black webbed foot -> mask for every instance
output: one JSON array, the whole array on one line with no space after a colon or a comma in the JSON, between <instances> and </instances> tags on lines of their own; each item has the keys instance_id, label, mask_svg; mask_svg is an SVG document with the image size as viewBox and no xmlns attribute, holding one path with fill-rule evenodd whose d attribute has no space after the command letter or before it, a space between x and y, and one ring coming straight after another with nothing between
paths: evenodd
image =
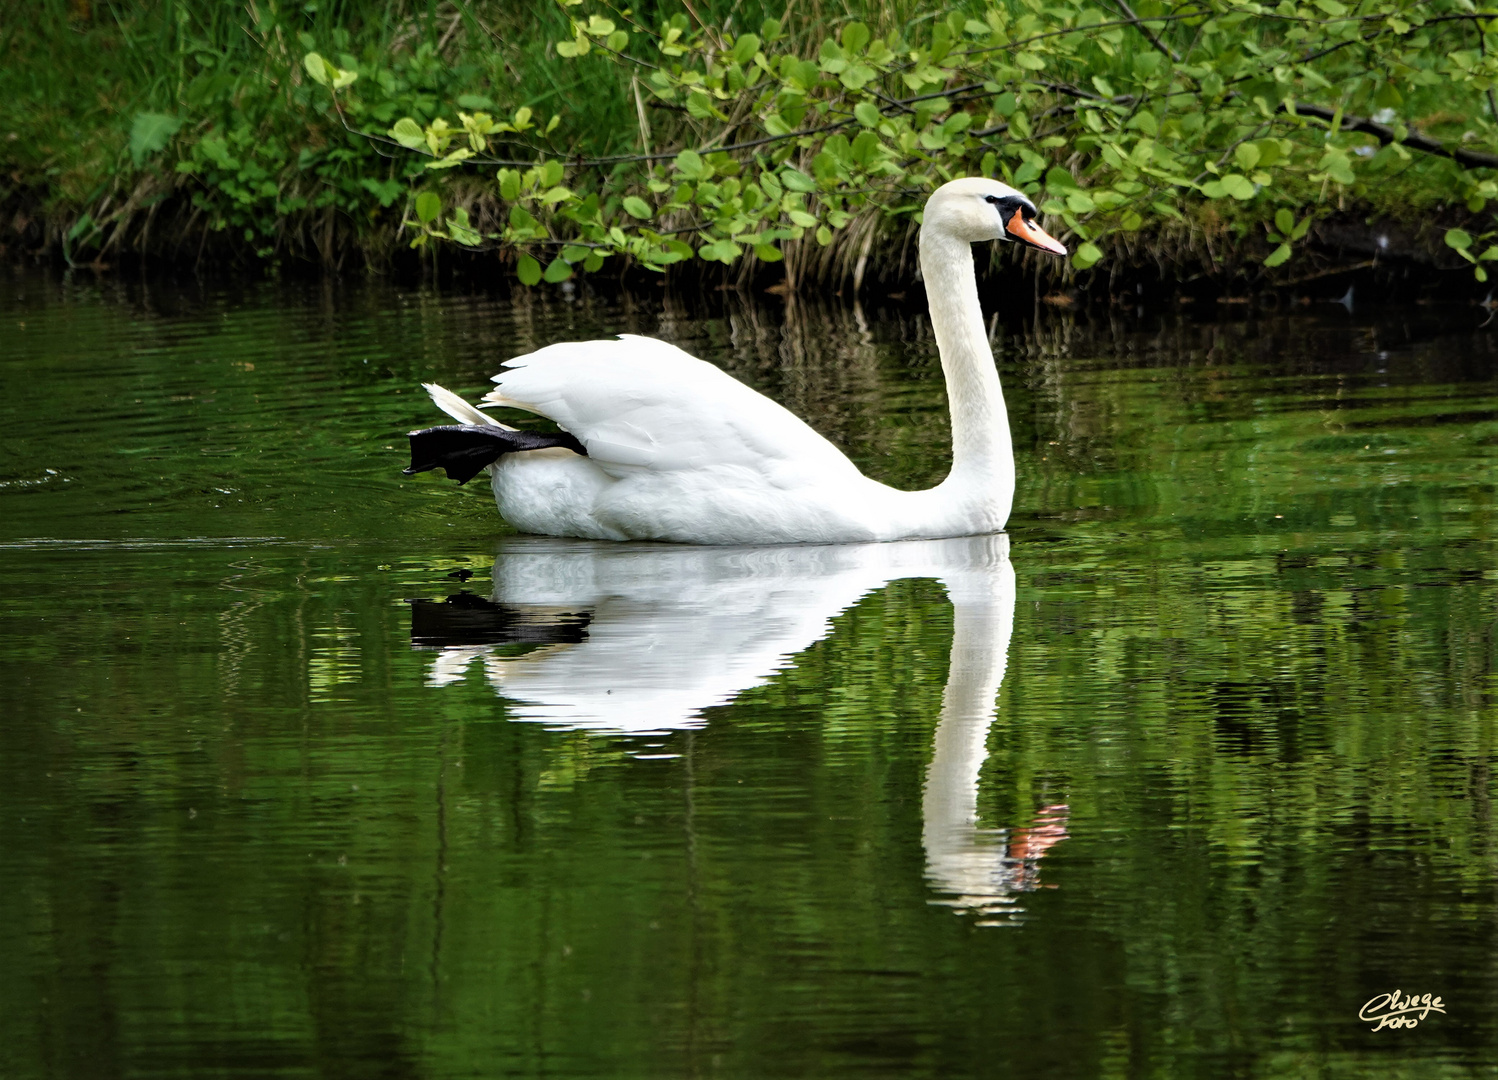
<instances>
[{"instance_id":1,"label":"black webbed foot","mask_svg":"<svg viewBox=\"0 0 1498 1080\"><path fill-rule=\"evenodd\" d=\"M410 432L411 463L403 472L408 476L442 466L449 477L462 485L504 454L529 450L562 447L586 457L586 450L574 436L566 432L538 433L480 425L445 425Z\"/></svg>"}]
</instances>

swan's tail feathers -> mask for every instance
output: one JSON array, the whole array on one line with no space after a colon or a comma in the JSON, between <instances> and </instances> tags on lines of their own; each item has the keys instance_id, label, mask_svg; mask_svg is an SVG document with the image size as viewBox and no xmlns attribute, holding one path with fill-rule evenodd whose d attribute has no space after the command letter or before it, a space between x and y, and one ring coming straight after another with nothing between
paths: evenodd
<instances>
[{"instance_id":1,"label":"swan's tail feathers","mask_svg":"<svg viewBox=\"0 0 1498 1080\"><path fill-rule=\"evenodd\" d=\"M499 423L473 406L456 394L435 383L422 384L438 408L462 424L467 425L499 427L505 430L514 430Z\"/></svg>"},{"instance_id":2,"label":"swan's tail feathers","mask_svg":"<svg viewBox=\"0 0 1498 1080\"><path fill-rule=\"evenodd\" d=\"M521 431L490 424L478 425L463 424L433 427L409 433L411 452L411 465L402 471L408 476L442 466L450 479L465 483L506 453L561 447L585 456L587 451L576 438L567 432L543 433Z\"/></svg>"}]
</instances>

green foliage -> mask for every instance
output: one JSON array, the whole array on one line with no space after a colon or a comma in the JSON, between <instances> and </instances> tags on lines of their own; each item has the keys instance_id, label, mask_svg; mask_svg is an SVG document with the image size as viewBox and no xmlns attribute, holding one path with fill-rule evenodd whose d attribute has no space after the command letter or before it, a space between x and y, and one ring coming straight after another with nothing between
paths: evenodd
<instances>
[{"instance_id":1,"label":"green foliage","mask_svg":"<svg viewBox=\"0 0 1498 1080\"><path fill-rule=\"evenodd\" d=\"M129 151L134 165L139 169L147 157L164 149L171 138L182 127L180 118L166 114L142 112L135 115L130 134Z\"/></svg>"},{"instance_id":2,"label":"green foliage","mask_svg":"<svg viewBox=\"0 0 1498 1080\"><path fill-rule=\"evenodd\" d=\"M1310 5L1204 0L1185 7L1141 2L1134 19L1080 0L988 0L959 12L922 5L917 17L878 32L859 20L790 36L775 19L738 35L677 13L650 25L604 3L562 0L570 25L555 51L569 63L610 67L636 87L640 154L582 158L551 138L558 116L540 132L520 119L496 125L488 114L399 118L385 137L427 158L426 170L497 165L498 195L509 207L508 224L485 238L523 251L559 250L562 262L591 269L618 255L655 270L691 257L731 264L750 253L768 262L812 236L824 247L862 215L918 219L923 198L942 182L960 175L994 174L1033 196L1054 230L1077 244L1071 264L1084 270L1105 258L1104 238L1205 212L1243 236L1258 220L1275 246L1264 265L1284 264L1317 215L1411 167L1409 103L1454 95L1474 102L1498 77L1498 40L1462 0L1378 0L1353 10L1327 0ZM1498 189L1462 163L1439 160L1426 172L1436 198L1479 206ZM1462 139L1491 146L1497 133L1492 116L1461 115ZM1415 150L1449 158L1454 151L1426 137ZM442 231L425 222L417 243Z\"/></svg>"},{"instance_id":3,"label":"green foliage","mask_svg":"<svg viewBox=\"0 0 1498 1080\"><path fill-rule=\"evenodd\" d=\"M1498 260L1498 244L1490 244L1479 253L1473 253L1477 242L1473 236L1464 229L1449 229L1444 236L1444 243L1465 260L1473 265L1475 278L1480 282L1487 282L1489 273L1480 263ZM1495 232L1484 233L1484 240L1495 239Z\"/></svg>"},{"instance_id":4,"label":"green foliage","mask_svg":"<svg viewBox=\"0 0 1498 1080\"><path fill-rule=\"evenodd\" d=\"M493 36L424 2L227 5L191 0L162 5L136 0L81 6L62 0L39 0L34 18L16 21L0 39L0 155L12 189L36 192L62 221L57 233L71 259L109 248L134 226L178 248L181 229L222 233L262 256L311 249L326 258L350 243L386 242L402 221L401 211L429 173L420 161L394 160L344 124L383 128L408 115L425 145L424 129L447 102L477 114L492 109L496 86L534 101L561 93L577 97L535 36L552 34L566 20L545 10L520 12L498 4L469 4ZM467 238L461 221L442 223L451 240ZM618 126L599 100L598 121ZM348 97L339 113L329 91ZM171 216L154 214L169 199Z\"/></svg>"},{"instance_id":5,"label":"green foliage","mask_svg":"<svg viewBox=\"0 0 1498 1080\"><path fill-rule=\"evenodd\" d=\"M1267 230L1268 239L1278 245L1263 261L1265 266L1272 268L1284 264L1291 256L1293 243L1303 238L1312 224L1312 217L1306 217L1297 223L1293 213L1288 209L1282 207L1275 211L1273 228Z\"/></svg>"},{"instance_id":6,"label":"green foliage","mask_svg":"<svg viewBox=\"0 0 1498 1080\"><path fill-rule=\"evenodd\" d=\"M1205 0L1183 6L1148 0L1131 8L1139 20L1088 0L975 0L956 12L923 0L897 8L855 4L840 21L710 0L677 11L671 1L634 12L588 0L524 8L477 0L453 10L411 0L238 7L186 0L167 5L121 0L84 17L65 0L41 0L37 18L8 27L0 73L0 145L13 186L43 193L59 224L73 255L108 248L170 198L194 228L222 232L261 254L406 240L494 247L590 270L622 257L656 270L687 259L777 261L789 255L788 278L825 244L831 253L917 218L925 194L950 175L995 175L1033 194L1080 269L1109 259L1128 238L1198 230L1269 245L1268 267L1290 259L1300 238L1272 225L1280 209L1305 224L1338 207L1414 218L1442 205L1481 215L1498 190L1489 171L1495 47L1489 19L1460 0L1372 0L1359 6ZM410 202L425 190L468 213L420 220ZM1485 218L1472 227L1479 251L1491 245Z\"/></svg>"}]
</instances>

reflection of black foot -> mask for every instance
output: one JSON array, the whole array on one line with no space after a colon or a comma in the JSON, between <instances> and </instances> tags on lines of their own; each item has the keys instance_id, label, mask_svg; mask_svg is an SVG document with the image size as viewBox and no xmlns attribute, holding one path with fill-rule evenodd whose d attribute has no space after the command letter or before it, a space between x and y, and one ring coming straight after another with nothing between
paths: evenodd
<instances>
[{"instance_id":1,"label":"reflection of black foot","mask_svg":"<svg viewBox=\"0 0 1498 1080\"><path fill-rule=\"evenodd\" d=\"M591 612L530 611L498 604L467 591L449 596L445 601L412 599L411 639L413 647L420 648L509 644L576 644L586 640Z\"/></svg>"},{"instance_id":2,"label":"reflection of black foot","mask_svg":"<svg viewBox=\"0 0 1498 1080\"><path fill-rule=\"evenodd\" d=\"M461 582L465 582L473 576L473 571L467 568L461 568L446 575L447 577L456 579Z\"/></svg>"}]
</instances>

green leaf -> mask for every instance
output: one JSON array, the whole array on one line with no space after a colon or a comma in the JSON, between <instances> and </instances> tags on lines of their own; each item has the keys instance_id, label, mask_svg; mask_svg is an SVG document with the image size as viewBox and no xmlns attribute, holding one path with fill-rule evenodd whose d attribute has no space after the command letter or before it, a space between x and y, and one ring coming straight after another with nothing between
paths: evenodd
<instances>
[{"instance_id":1,"label":"green leaf","mask_svg":"<svg viewBox=\"0 0 1498 1080\"><path fill-rule=\"evenodd\" d=\"M329 85L332 78L329 74L330 69L336 72L317 52L310 52L304 56L304 66L309 76L320 85Z\"/></svg>"},{"instance_id":2,"label":"green leaf","mask_svg":"<svg viewBox=\"0 0 1498 1080\"><path fill-rule=\"evenodd\" d=\"M1315 0L1315 6L1327 14L1334 17L1344 16L1348 10L1345 5L1335 0Z\"/></svg>"},{"instance_id":3,"label":"green leaf","mask_svg":"<svg viewBox=\"0 0 1498 1080\"><path fill-rule=\"evenodd\" d=\"M527 286L533 286L541 280L542 274L541 268L537 260L528 254L521 253L517 265L517 276L521 283Z\"/></svg>"},{"instance_id":4,"label":"green leaf","mask_svg":"<svg viewBox=\"0 0 1498 1080\"><path fill-rule=\"evenodd\" d=\"M865 130L856 137L850 147L850 154L853 161L861 167L867 167L872 163L878 160L882 144L877 134L872 131Z\"/></svg>"},{"instance_id":5,"label":"green leaf","mask_svg":"<svg viewBox=\"0 0 1498 1080\"><path fill-rule=\"evenodd\" d=\"M562 161L553 160L545 163L541 170L541 183L543 187L549 188L554 187L560 183L564 175L564 167Z\"/></svg>"},{"instance_id":6,"label":"green leaf","mask_svg":"<svg viewBox=\"0 0 1498 1080\"><path fill-rule=\"evenodd\" d=\"M94 221L89 213L84 213L66 233L66 238L70 243L94 228Z\"/></svg>"},{"instance_id":7,"label":"green leaf","mask_svg":"<svg viewBox=\"0 0 1498 1080\"><path fill-rule=\"evenodd\" d=\"M875 71L866 64L854 64L840 73L838 77L843 86L851 91L859 91L875 78Z\"/></svg>"},{"instance_id":8,"label":"green leaf","mask_svg":"<svg viewBox=\"0 0 1498 1080\"><path fill-rule=\"evenodd\" d=\"M1318 167L1324 170L1330 178L1342 185L1351 185L1355 179L1350 160L1346 153L1334 148L1328 148L1318 163Z\"/></svg>"},{"instance_id":9,"label":"green leaf","mask_svg":"<svg viewBox=\"0 0 1498 1080\"><path fill-rule=\"evenodd\" d=\"M132 123L129 146L132 161L136 168L140 168L146 157L165 148L173 135L180 129L182 122L178 117L168 114L142 112L136 114Z\"/></svg>"},{"instance_id":10,"label":"green leaf","mask_svg":"<svg viewBox=\"0 0 1498 1080\"><path fill-rule=\"evenodd\" d=\"M552 284L556 284L568 280L573 274L572 267L558 256L547 267L543 275L545 281Z\"/></svg>"},{"instance_id":11,"label":"green leaf","mask_svg":"<svg viewBox=\"0 0 1498 1080\"><path fill-rule=\"evenodd\" d=\"M1235 150L1234 157L1239 167L1246 171L1252 171L1258 164L1261 156L1259 148L1255 143L1248 142L1240 144Z\"/></svg>"},{"instance_id":12,"label":"green leaf","mask_svg":"<svg viewBox=\"0 0 1498 1080\"><path fill-rule=\"evenodd\" d=\"M389 130L388 134L399 143L408 149L421 149L426 147L426 138L423 130L413 118L403 117Z\"/></svg>"},{"instance_id":13,"label":"green leaf","mask_svg":"<svg viewBox=\"0 0 1498 1080\"><path fill-rule=\"evenodd\" d=\"M1230 196L1243 202L1254 197L1255 191L1254 185L1248 178L1236 173L1230 173L1217 180L1203 184L1201 190L1204 195L1213 199Z\"/></svg>"},{"instance_id":14,"label":"green leaf","mask_svg":"<svg viewBox=\"0 0 1498 1080\"><path fill-rule=\"evenodd\" d=\"M437 170L451 168L460 164L465 160L473 156L473 151L467 147L460 147L437 160L426 163L427 170Z\"/></svg>"},{"instance_id":15,"label":"green leaf","mask_svg":"<svg viewBox=\"0 0 1498 1080\"><path fill-rule=\"evenodd\" d=\"M1088 242L1080 245L1072 257L1072 264L1078 269L1087 269L1094 265L1102 259L1103 255L1102 251L1094 244Z\"/></svg>"},{"instance_id":16,"label":"green leaf","mask_svg":"<svg viewBox=\"0 0 1498 1080\"><path fill-rule=\"evenodd\" d=\"M854 106L854 116L861 125L867 128L872 128L878 125L883 116L877 106L868 101L863 101Z\"/></svg>"},{"instance_id":17,"label":"green leaf","mask_svg":"<svg viewBox=\"0 0 1498 1080\"><path fill-rule=\"evenodd\" d=\"M971 126L973 119L972 114L964 111L960 111L952 114L941 126L945 135L954 136L961 133Z\"/></svg>"},{"instance_id":18,"label":"green leaf","mask_svg":"<svg viewBox=\"0 0 1498 1080\"><path fill-rule=\"evenodd\" d=\"M418 218L422 224L428 224L437 218L441 211L441 199L437 194L431 191L423 191L416 196L415 207Z\"/></svg>"},{"instance_id":19,"label":"green leaf","mask_svg":"<svg viewBox=\"0 0 1498 1080\"><path fill-rule=\"evenodd\" d=\"M862 52L872 36L867 26L861 22L853 21L844 25L840 35L843 48L849 54L850 58Z\"/></svg>"},{"instance_id":20,"label":"green leaf","mask_svg":"<svg viewBox=\"0 0 1498 1080\"><path fill-rule=\"evenodd\" d=\"M1288 261L1291 256L1292 251L1290 243L1282 243L1262 261L1266 267L1276 267Z\"/></svg>"},{"instance_id":21,"label":"green leaf","mask_svg":"<svg viewBox=\"0 0 1498 1080\"><path fill-rule=\"evenodd\" d=\"M675 167L689 178L696 179L702 177L705 170L704 163L700 155L689 149L680 152L674 160Z\"/></svg>"},{"instance_id":22,"label":"green leaf","mask_svg":"<svg viewBox=\"0 0 1498 1080\"><path fill-rule=\"evenodd\" d=\"M783 260L784 256L780 249L772 244L762 243L754 246L755 254L761 262L778 262Z\"/></svg>"},{"instance_id":23,"label":"green leaf","mask_svg":"<svg viewBox=\"0 0 1498 1080\"><path fill-rule=\"evenodd\" d=\"M509 202L515 201L520 196L521 178L518 170L510 168L503 168L498 171L499 191L502 199Z\"/></svg>"},{"instance_id":24,"label":"green leaf","mask_svg":"<svg viewBox=\"0 0 1498 1080\"><path fill-rule=\"evenodd\" d=\"M627 31L621 30L616 30L608 36L605 43L608 48L615 52L621 52L628 47L629 41L629 35Z\"/></svg>"},{"instance_id":25,"label":"green leaf","mask_svg":"<svg viewBox=\"0 0 1498 1080\"><path fill-rule=\"evenodd\" d=\"M479 233L471 227L466 209L460 207L455 209L449 219L447 229L449 235L455 242L468 246L476 246L480 244L482 239Z\"/></svg>"},{"instance_id":26,"label":"green leaf","mask_svg":"<svg viewBox=\"0 0 1498 1080\"><path fill-rule=\"evenodd\" d=\"M700 91L693 91L688 95L687 104L688 113L696 119L706 119L713 118L718 115L712 104L712 100L704 93Z\"/></svg>"},{"instance_id":27,"label":"green leaf","mask_svg":"<svg viewBox=\"0 0 1498 1080\"><path fill-rule=\"evenodd\" d=\"M643 220L651 219L652 214L650 206L642 199L636 196L627 196L622 203L623 209L633 217Z\"/></svg>"},{"instance_id":28,"label":"green leaf","mask_svg":"<svg viewBox=\"0 0 1498 1080\"><path fill-rule=\"evenodd\" d=\"M815 237L820 246L828 246L832 240L832 232L827 226L823 225L816 230Z\"/></svg>"},{"instance_id":29,"label":"green leaf","mask_svg":"<svg viewBox=\"0 0 1498 1080\"><path fill-rule=\"evenodd\" d=\"M1473 237L1463 229L1450 229L1445 233L1444 240L1447 245L1462 253L1473 245Z\"/></svg>"},{"instance_id":30,"label":"green leaf","mask_svg":"<svg viewBox=\"0 0 1498 1080\"><path fill-rule=\"evenodd\" d=\"M1289 235L1294 228L1295 222L1294 216L1291 211L1285 208L1277 209L1274 217L1274 221L1277 229L1281 234Z\"/></svg>"},{"instance_id":31,"label":"green leaf","mask_svg":"<svg viewBox=\"0 0 1498 1080\"><path fill-rule=\"evenodd\" d=\"M750 62L759 50L761 43L760 38L752 33L744 33L735 39L731 54L734 61L742 65Z\"/></svg>"},{"instance_id":32,"label":"green leaf","mask_svg":"<svg viewBox=\"0 0 1498 1080\"><path fill-rule=\"evenodd\" d=\"M1053 194L1060 194L1077 188L1076 180L1068 170L1058 167L1052 167L1047 171L1045 180L1047 191Z\"/></svg>"},{"instance_id":33,"label":"green leaf","mask_svg":"<svg viewBox=\"0 0 1498 1080\"><path fill-rule=\"evenodd\" d=\"M1250 179L1239 174L1228 174L1222 179L1229 192L1234 198L1243 201L1253 198L1256 193L1255 185Z\"/></svg>"},{"instance_id":34,"label":"green leaf","mask_svg":"<svg viewBox=\"0 0 1498 1080\"><path fill-rule=\"evenodd\" d=\"M601 268L605 260L604 254L596 250L591 251L583 262L583 267L585 272L591 273L595 272Z\"/></svg>"},{"instance_id":35,"label":"green leaf","mask_svg":"<svg viewBox=\"0 0 1498 1080\"><path fill-rule=\"evenodd\" d=\"M779 174L780 180L786 189L793 191L810 193L816 190L816 182L804 173L794 168L786 167Z\"/></svg>"}]
</instances>

